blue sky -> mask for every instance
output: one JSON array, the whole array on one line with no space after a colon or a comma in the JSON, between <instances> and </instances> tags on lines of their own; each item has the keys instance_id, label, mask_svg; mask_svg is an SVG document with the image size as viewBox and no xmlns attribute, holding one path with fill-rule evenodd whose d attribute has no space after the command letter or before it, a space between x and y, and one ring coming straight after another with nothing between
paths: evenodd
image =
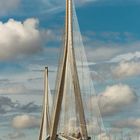
<instances>
[{"instance_id":1,"label":"blue sky","mask_svg":"<svg viewBox=\"0 0 140 140\"><path fill-rule=\"evenodd\" d=\"M43 72L44 66L48 65L50 70L49 77L50 88L53 89L58 63L59 51L62 44L61 38L64 30L65 0L10 0L0 0L0 140L6 139L7 140L21 140L38 139L39 123L43 92ZM112 131L119 131L121 129L129 130L129 133L140 132L140 112L139 107L140 103L139 99L140 93L140 20L139 16L140 10L140 0L76 0L76 9L80 27L83 39L88 60L91 63L90 68L95 85L96 93L103 96L98 99L105 104L101 109L101 110L105 124ZM108 102L104 101L104 96L108 98ZM16 125L18 121L22 122L20 126ZM25 125L22 125L25 120Z\"/></svg>"}]
</instances>

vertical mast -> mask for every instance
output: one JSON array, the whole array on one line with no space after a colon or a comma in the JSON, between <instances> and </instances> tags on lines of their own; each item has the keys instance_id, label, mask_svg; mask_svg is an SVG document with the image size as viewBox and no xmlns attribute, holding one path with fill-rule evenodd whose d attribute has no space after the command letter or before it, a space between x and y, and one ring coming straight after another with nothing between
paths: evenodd
<instances>
[{"instance_id":1,"label":"vertical mast","mask_svg":"<svg viewBox=\"0 0 140 140\"><path fill-rule=\"evenodd\" d=\"M68 3L68 16L67 14L68 18L68 50L70 54L70 63L72 75L72 77L74 89L75 98L76 102L77 111L79 116L80 125L82 136L85 139L89 138L88 137L86 122L85 117L83 103L81 93L80 85L78 75L78 71L77 71L75 55L73 43L73 11L72 13L73 9L73 5L72 0L66 0L68 1L67 5Z\"/></svg>"},{"instance_id":2,"label":"vertical mast","mask_svg":"<svg viewBox=\"0 0 140 140\"><path fill-rule=\"evenodd\" d=\"M43 104L42 117L40 129L40 133L39 140L43 140L46 139L47 135L49 134L50 128L50 120L49 111L49 107L48 92L48 67L45 67L44 76L44 93Z\"/></svg>"},{"instance_id":3,"label":"vertical mast","mask_svg":"<svg viewBox=\"0 0 140 140\"><path fill-rule=\"evenodd\" d=\"M68 15L67 17L68 13L68 0L66 0L66 10L65 25L65 32L64 41L65 39L64 46L64 52L62 60L61 65L59 76L60 77L58 82L58 88L55 90L57 90L56 97L57 95L56 100L56 102L52 118L51 128L50 135L50 140L54 140L56 139L57 131L60 115L61 108L64 92L65 83L66 67L67 58L68 48Z\"/></svg>"},{"instance_id":4,"label":"vertical mast","mask_svg":"<svg viewBox=\"0 0 140 140\"><path fill-rule=\"evenodd\" d=\"M46 98L47 99L43 99L46 100L46 106L47 120L47 136L50 132L50 127L51 123L50 118L50 113L49 106L50 108L49 103L49 96L48 83L48 67L45 67L45 71L44 78L45 76L44 83L44 88L45 92L44 90Z\"/></svg>"},{"instance_id":5,"label":"vertical mast","mask_svg":"<svg viewBox=\"0 0 140 140\"><path fill-rule=\"evenodd\" d=\"M55 105L54 112L52 120L50 135L50 140L55 140L56 138L58 126L59 121L62 102L65 88L66 72L67 63L70 63L70 66L72 75L72 79L74 91L75 98L77 106L76 106L77 108L80 124L81 131L83 139L87 139L87 137L88 137L86 124L84 111L82 99L81 94L79 81L78 76L78 72L77 72L75 56L74 52L73 43L73 34L72 9L72 0L66 0L66 10L65 29L65 34L64 51L63 58L61 64L61 70L59 74L60 76L60 80L59 78L58 85L56 103ZM69 60L68 58L69 56Z\"/></svg>"}]
</instances>

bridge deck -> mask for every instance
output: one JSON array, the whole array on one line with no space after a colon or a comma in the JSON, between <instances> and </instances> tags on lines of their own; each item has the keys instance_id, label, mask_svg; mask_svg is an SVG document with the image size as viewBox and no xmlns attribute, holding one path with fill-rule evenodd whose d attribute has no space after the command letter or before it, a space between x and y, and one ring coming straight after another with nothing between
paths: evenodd
<instances>
[{"instance_id":1,"label":"bridge deck","mask_svg":"<svg viewBox=\"0 0 140 140\"><path fill-rule=\"evenodd\" d=\"M57 140L84 140L80 138L71 137L73 136L68 136L58 135L56 139ZM46 140L50 140L50 136L48 136ZM85 140L91 140L91 138L89 137Z\"/></svg>"}]
</instances>

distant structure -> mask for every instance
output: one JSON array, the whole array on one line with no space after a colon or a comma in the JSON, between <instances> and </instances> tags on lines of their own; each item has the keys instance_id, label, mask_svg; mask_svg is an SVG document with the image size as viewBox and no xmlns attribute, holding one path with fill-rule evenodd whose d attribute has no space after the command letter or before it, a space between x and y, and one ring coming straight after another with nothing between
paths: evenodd
<instances>
[{"instance_id":1,"label":"distant structure","mask_svg":"<svg viewBox=\"0 0 140 140\"><path fill-rule=\"evenodd\" d=\"M48 87L48 69L46 66L45 70L44 87L45 85L43 107L41 124L39 140L87 140L91 139L91 136L89 136L88 129L94 129L90 126L92 126L91 122L87 121L86 122L86 114L89 114L87 115L89 118L90 114L89 112L85 114L85 109L81 91L79 75L77 67L76 58L74 47L74 37L73 35L75 31L73 29L73 4L72 0L66 0L66 8L65 25L64 46L62 51L62 55L58 72L58 77L56 83L56 96L54 102L54 108L53 106L50 112L50 109ZM96 127L101 134L102 130L99 126L100 125L101 125L98 118L97 121L98 126ZM84 65L83 63L82 65L78 67L82 67L82 68L89 64ZM64 122L63 124L60 118L63 118ZM64 116L63 113L63 109L66 113ZM90 103L87 105L91 107ZM90 100L92 99L90 98L86 98ZM72 111L69 111L71 107ZM85 91L86 93L86 89L84 89ZM98 112L98 116L99 118L99 114Z\"/></svg>"}]
</instances>

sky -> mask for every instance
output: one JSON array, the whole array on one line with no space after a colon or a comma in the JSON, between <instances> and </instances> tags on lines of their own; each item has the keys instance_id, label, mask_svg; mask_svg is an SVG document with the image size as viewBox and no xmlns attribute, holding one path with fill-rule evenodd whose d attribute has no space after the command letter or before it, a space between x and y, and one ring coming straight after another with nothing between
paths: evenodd
<instances>
[{"instance_id":1,"label":"sky","mask_svg":"<svg viewBox=\"0 0 140 140\"><path fill-rule=\"evenodd\" d=\"M43 97L43 71L45 66L49 66L49 81L50 89L54 88L59 55L62 44L62 37L64 29L65 5L65 0L0 0L0 140L21 140L38 139L42 101ZM95 88L101 108L101 112L104 123L108 130L109 131L116 134L121 132L121 130L125 130L134 135L139 134L140 130L140 103L139 99L140 95L140 20L139 16L140 10L140 0L75 0L76 6L76 10L80 28L86 52L94 83Z\"/></svg>"}]
</instances>

